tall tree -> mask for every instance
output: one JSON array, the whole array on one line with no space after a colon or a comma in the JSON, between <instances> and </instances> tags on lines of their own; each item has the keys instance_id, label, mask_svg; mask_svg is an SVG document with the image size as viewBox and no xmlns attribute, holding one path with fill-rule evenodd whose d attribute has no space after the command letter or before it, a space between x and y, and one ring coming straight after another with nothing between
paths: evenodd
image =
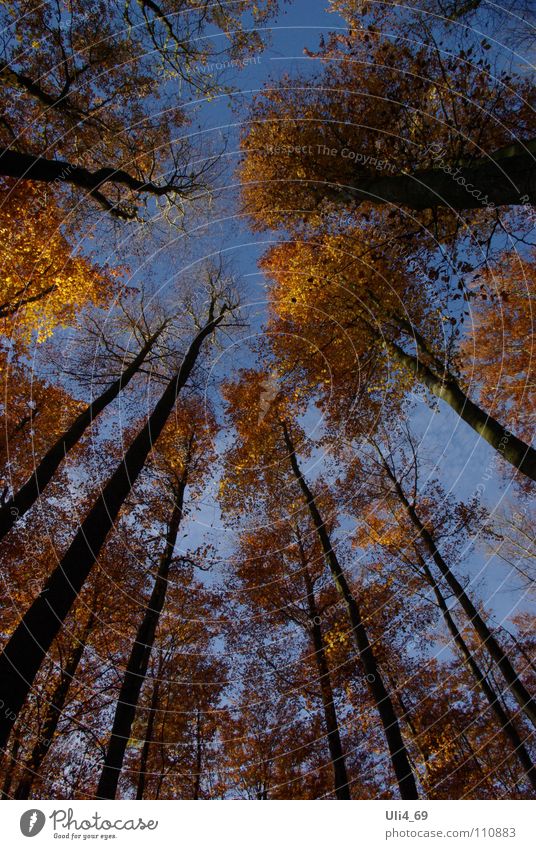
<instances>
[{"instance_id":1,"label":"tall tree","mask_svg":"<svg viewBox=\"0 0 536 849\"><path fill-rule=\"evenodd\" d=\"M456 219L459 212L466 212L464 221L479 223L499 206L534 204L534 132L530 106L535 87L526 79L495 71L483 48L469 61L435 45L412 44L408 39L394 41L380 31L364 28L332 40L321 53L328 66L315 76L289 76L267 85L254 101L242 138L243 159L240 170L244 208L256 228L296 229L339 217L353 219L383 206L397 218L405 217L412 230L417 221L430 227L435 217L439 224ZM407 209L416 212L408 222Z\"/></svg>"},{"instance_id":2,"label":"tall tree","mask_svg":"<svg viewBox=\"0 0 536 849\"><path fill-rule=\"evenodd\" d=\"M0 656L0 696L5 706L0 725L0 746L5 743L15 719L22 706L42 661L92 568L111 528L143 467L151 451L153 443L158 439L175 405L177 398L189 379L198 359L204 341L211 336L233 307L213 291L205 318L186 350L180 367L168 383L149 417L133 439L121 462L111 476L83 521L70 546L57 567L51 574L40 594L23 616Z\"/></svg>"},{"instance_id":3,"label":"tall tree","mask_svg":"<svg viewBox=\"0 0 536 849\"><path fill-rule=\"evenodd\" d=\"M415 448L410 438L411 452L411 459L402 472L396 471L396 458L392 449L388 451L388 456L383 455L384 450L376 440L372 440L375 450L379 454L382 472L389 482L389 497L397 499L404 519L415 532L420 549L426 558L430 559L455 597L479 639L484 650L500 671L510 692L517 702L520 709L531 723L535 724L534 699L527 690L508 653L500 643L498 639L446 561L436 541L433 517L435 512L441 512L441 499L444 495L440 487L436 483L437 494L435 499L432 492L426 499L420 495L417 484L418 476ZM468 522L471 509L475 512L474 504L469 510L460 505L456 510L450 520L459 523ZM404 480L409 475L413 475L413 488L411 494L406 491L407 485ZM476 511L475 522L479 515Z\"/></svg>"},{"instance_id":4,"label":"tall tree","mask_svg":"<svg viewBox=\"0 0 536 849\"><path fill-rule=\"evenodd\" d=\"M229 456L228 465L233 464L239 468L247 463L252 472L252 481L256 480L256 467L261 470L260 474L270 481L278 472L280 488L281 478L299 494L303 510L309 517L322 550L325 562L346 609L354 642L364 670L369 692L379 714L392 764L402 798L419 798L414 775L400 728L400 723L376 660L359 606L334 547L317 499L301 470L296 452L295 441L290 423L290 410L295 404L290 387L284 401L284 392L277 393L271 404L263 412L261 398L262 392L268 378L266 374L251 372L242 375L242 380L238 385L226 387L225 391L234 424L238 431L237 447ZM256 411L258 415L253 431L247 430ZM234 496L238 498L237 483L231 488ZM244 407L251 409L247 415L243 413ZM241 480L239 485L245 489L245 481ZM269 468L264 475L263 469L266 464ZM289 476L293 483L289 485Z\"/></svg>"},{"instance_id":5,"label":"tall tree","mask_svg":"<svg viewBox=\"0 0 536 849\"><path fill-rule=\"evenodd\" d=\"M77 417L50 447L36 466L32 474L18 490L5 500L0 508L0 541L22 517L37 501L69 452L75 447L96 419L128 385L139 372L141 367L153 350L160 336L166 328L169 322L165 320L145 341L139 351L118 377L98 397L91 401Z\"/></svg>"},{"instance_id":6,"label":"tall tree","mask_svg":"<svg viewBox=\"0 0 536 849\"><path fill-rule=\"evenodd\" d=\"M391 698L386 688L367 633L359 607L335 552L323 518L318 508L315 497L299 466L294 445L288 424L283 422L283 430L285 443L289 456L292 470L308 508L334 582L347 607L355 642L364 670L369 689L381 719L400 793L402 798L419 798L414 775L400 728L399 720Z\"/></svg>"},{"instance_id":7,"label":"tall tree","mask_svg":"<svg viewBox=\"0 0 536 849\"><path fill-rule=\"evenodd\" d=\"M121 544L121 526L117 535L110 536L99 560L98 566L91 575L42 664L16 725L23 733L10 793L21 798L61 794L67 796L79 772L89 768L90 760L87 756L99 732L94 722L101 708L103 684L108 676L110 634L118 635L120 627L131 619L129 599L135 597L144 578L138 566L138 559L143 550L137 551L138 541L132 534L130 549ZM62 482L54 492L55 511L38 513L31 525L37 537L31 541L32 563L27 565L23 556L15 560L15 568L10 564L6 585L13 601L24 608L48 575L55 544L62 547L73 532L69 510L79 510L77 503L62 504ZM10 632L17 617L7 609L1 630ZM11 562L17 550L12 536L3 546ZM128 525L130 515L128 509L121 518L120 525ZM77 753L71 751L71 742L77 739ZM28 574L32 575L28 588Z\"/></svg>"},{"instance_id":8,"label":"tall tree","mask_svg":"<svg viewBox=\"0 0 536 849\"><path fill-rule=\"evenodd\" d=\"M164 607L170 569L175 560L175 548L185 509L185 494L187 486L197 486L211 465L211 445L214 429L214 422L209 426L208 413L199 402L183 404L174 417L171 428L163 432L158 453L167 455L163 460L165 479L164 488L169 496L164 501L165 506L171 497L172 505L168 520L164 543L152 591L137 632L126 667L116 706L110 739L96 793L97 798L115 798L124 758L136 712L140 693L146 678L160 616Z\"/></svg>"},{"instance_id":9,"label":"tall tree","mask_svg":"<svg viewBox=\"0 0 536 849\"><path fill-rule=\"evenodd\" d=\"M275 314L274 331L294 329L310 341L314 355L306 357L302 346L301 358L295 344L287 361L300 363L321 386L326 374L325 357L329 357L332 379L342 390L342 382L348 383L348 373L355 373L354 383L362 387L361 374L369 372L375 377L366 383L367 394L372 386L400 395L408 385L403 377L395 382L389 372L392 364L407 373L445 403L496 450L502 458L532 480L536 480L536 451L470 398L464 387L464 376L474 385L468 341L458 354L455 336L445 338L444 324L458 324L440 302L448 296L419 277L415 281L403 262L374 251L360 228L350 228L343 235L322 235L313 240L285 243L270 250L262 264L276 283L272 296ZM508 393L508 409L518 401L523 419L526 400L515 388L517 363L513 359L503 364L510 378L506 378L499 411L504 413ZM278 350L290 348L285 338ZM483 398L494 402L495 398L483 393ZM416 352L407 351L410 345Z\"/></svg>"},{"instance_id":10,"label":"tall tree","mask_svg":"<svg viewBox=\"0 0 536 849\"><path fill-rule=\"evenodd\" d=\"M392 479L397 494L410 519L430 556L454 594L489 654L501 672L510 691L516 700L520 708L530 721L536 726L536 702L527 690L504 649L485 621L440 553L432 534L417 511L415 505L410 502L396 477L393 474Z\"/></svg>"},{"instance_id":11,"label":"tall tree","mask_svg":"<svg viewBox=\"0 0 536 849\"><path fill-rule=\"evenodd\" d=\"M171 514L165 540L165 544L152 592L130 654L116 705L111 733L102 770L96 792L96 798L115 798L117 787L141 689L145 680L159 618L164 605L167 581L183 511L184 490L187 482L182 480L177 483L176 503Z\"/></svg>"},{"instance_id":12,"label":"tall tree","mask_svg":"<svg viewBox=\"0 0 536 849\"><path fill-rule=\"evenodd\" d=\"M400 462L393 451L386 457L381 446L376 443L377 465L373 458L362 464L359 460L349 471L349 480L355 479L347 494L355 487L355 502L360 514L360 523L364 523L357 542L365 548L376 543L380 548L383 558L387 554L395 569L403 562L416 574L418 582L423 581L431 588L442 617L455 646L473 679L474 685L482 694L533 788L536 788L536 770L531 755L508 707L502 704L500 693L496 692L476 655L455 620L455 612L449 608L440 583L434 575L427 561L431 551L424 547L422 537L411 533L407 522L406 503L399 501L404 479L406 488L413 482L410 500L416 509L421 502L427 516L426 526L437 525L437 517L445 507L440 508L441 489L436 495L429 484L426 497L418 493L418 481L422 475L415 446L409 436L411 460L406 457L403 470L399 468ZM449 512L455 521L461 522L472 513L471 522L476 525L481 512L472 507L467 510L461 505L449 506ZM448 532L450 548L456 543L462 546L462 529L459 525ZM367 492L373 500L366 506ZM483 642L483 654L487 654L487 643ZM447 535L446 520L443 534ZM401 505L404 511L400 516Z\"/></svg>"},{"instance_id":13,"label":"tall tree","mask_svg":"<svg viewBox=\"0 0 536 849\"><path fill-rule=\"evenodd\" d=\"M194 566L184 561L180 567L180 576L170 583L168 597L169 613L161 617L154 648L149 681L141 695L136 720L133 727L129 757L125 758L122 780L123 787L131 787L137 798L199 799L214 798L215 771L220 757L220 735L225 733L222 727L222 693L226 688L228 673L227 665L211 645L214 634L213 621L220 613L217 600L201 581L193 578ZM198 552L193 559L196 566L202 566L203 554Z\"/></svg>"},{"instance_id":14,"label":"tall tree","mask_svg":"<svg viewBox=\"0 0 536 849\"><path fill-rule=\"evenodd\" d=\"M253 611L262 608L274 623L292 622L307 635L304 664L312 654L316 673L312 681L307 675L307 689L315 682L320 693L326 735L334 781L334 792L337 799L351 799L350 786L340 722L328 658L323 622L327 607L334 604L334 598L321 598L321 591L318 586L324 571L322 552L309 541L310 529L300 529L299 523L293 528L290 522L280 522L242 535L236 569L243 588L240 595L244 594Z\"/></svg>"},{"instance_id":15,"label":"tall tree","mask_svg":"<svg viewBox=\"0 0 536 849\"><path fill-rule=\"evenodd\" d=\"M115 216L126 220L137 217L142 206L161 199L178 206L204 184L204 176L213 164L193 165L184 127L188 119L187 96L212 95L219 90L217 74L211 73L209 59L226 40L225 55L238 62L263 44L255 23L261 24L275 11L275 0L263 0L251 10L249 3L189 3L179 5L169 0L114 0L110 3L76 0L66 8L52 0L37 5L25 0L0 8L4 36L1 77L6 103L0 128L0 173L7 176L73 188L79 197L85 195Z\"/></svg>"}]
</instances>

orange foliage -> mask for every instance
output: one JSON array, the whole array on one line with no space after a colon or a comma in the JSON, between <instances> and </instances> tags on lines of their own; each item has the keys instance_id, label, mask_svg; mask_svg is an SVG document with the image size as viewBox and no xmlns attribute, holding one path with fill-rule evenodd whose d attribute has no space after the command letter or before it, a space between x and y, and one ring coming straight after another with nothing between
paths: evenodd
<instances>
[{"instance_id":1,"label":"orange foliage","mask_svg":"<svg viewBox=\"0 0 536 849\"><path fill-rule=\"evenodd\" d=\"M494 416L506 422L510 421L512 430L530 443L534 430L534 414L536 410L536 396L534 362L535 348L536 252L525 258L514 252L502 254L498 261L487 267L473 285L476 296L472 302L471 323L460 350L460 363L465 381L470 384L475 394L479 395L481 404Z\"/></svg>"},{"instance_id":2,"label":"orange foliage","mask_svg":"<svg viewBox=\"0 0 536 849\"><path fill-rule=\"evenodd\" d=\"M117 274L91 263L89 259L75 254L64 233L63 215L53 196L40 185L27 181L16 182L3 178L0 182L2 201L0 205L0 237L2 244L0 298L0 316L5 334L13 334L26 342L34 333L39 343L51 335L56 326L64 326L73 322L78 311L87 304L106 305L116 285Z\"/></svg>"}]
</instances>

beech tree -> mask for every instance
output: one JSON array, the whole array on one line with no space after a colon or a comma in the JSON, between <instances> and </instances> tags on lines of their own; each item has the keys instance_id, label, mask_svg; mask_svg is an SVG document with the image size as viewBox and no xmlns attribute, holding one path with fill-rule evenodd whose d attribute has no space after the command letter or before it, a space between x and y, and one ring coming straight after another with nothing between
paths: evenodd
<instances>
[{"instance_id":1,"label":"beech tree","mask_svg":"<svg viewBox=\"0 0 536 849\"><path fill-rule=\"evenodd\" d=\"M393 481L398 495L412 522L439 571L445 579L490 655L500 670L510 691L518 703L520 708L534 726L536 722L535 700L527 691L518 673L514 668L499 642L463 588L446 563L439 551L432 535L417 512L414 505L410 503L398 482Z\"/></svg>"},{"instance_id":2,"label":"beech tree","mask_svg":"<svg viewBox=\"0 0 536 849\"><path fill-rule=\"evenodd\" d=\"M131 442L124 456L86 516L63 558L49 578L40 594L24 615L0 656L0 668L2 672L1 698L6 706L2 719L0 740L4 743L30 688L41 662L91 570L120 510L132 487L144 466L154 443L162 431L174 407L179 394L186 384L196 364L204 341L212 335L236 305L220 298L216 288L209 297L209 305L201 324L187 348L178 371L172 376L152 412Z\"/></svg>"},{"instance_id":3,"label":"beech tree","mask_svg":"<svg viewBox=\"0 0 536 849\"><path fill-rule=\"evenodd\" d=\"M419 493L418 482L422 476L414 443L409 435L407 452L386 449L375 442L372 456L355 462L348 473L348 494L355 490L355 503L360 515L360 527L356 542L363 547L378 545L397 565L401 563L413 571L431 590L455 647L473 678L475 687L482 693L529 781L535 787L536 771L531 755L508 707L503 705L501 697L482 670L483 664L488 665L484 655L489 654L495 663L507 666L508 683L514 677L523 692L521 705L519 693L514 695L521 711L527 710L530 719L530 697L503 646L499 646L495 636L448 567L442 554L441 579L435 578L427 558L437 565L438 551L434 555L422 532L438 533L447 538L450 552L463 545L463 534L477 526L481 513L475 506L449 505L450 520L446 518L445 505L449 500L438 485L428 484L426 495ZM464 628L456 624L454 611L448 606L442 586L443 580L455 595L481 645L480 653L484 656L481 663L463 634ZM409 530L408 519L414 524L409 512L410 506L416 515L420 509L425 516L416 535ZM442 526L440 517L442 513L445 517Z\"/></svg>"},{"instance_id":4,"label":"beech tree","mask_svg":"<svg viewBox=\"0 0 536 849\"><path fill-rule=\"evenodd\" d=\"M12 737L14 741L20 729L20 744L12 777L9 795L16 798L26 798L37 795L68 795L79 774L89 766L88 752L94 744L96 727L91 725L93 717L98 716L102 698L101 691L106 680L109 634L118 634L118 623L123 623L129 619L129 599L135 595L142 579L132 548L128 551L116 537L112 537L102 552L97 569L93 572L52 645L37 675L28 698L18 717ZM47 516L38 515L31 526L37 538L31 541L32 559L21 557L6 584L12 588L19 586L18 601L24 608L37 587L50 571L50 561L54 554L51 536L58 545L62 527L66 525L70 534L73 523L68 511L58 509ZM4 556L12 560L18 550L6 540L4 544ZM5 632L13 629L14 612L1 626ZM68 765L64 762L74 740L77 752ZM121 590L110 594L110 586ZM121 521L129 521L127 512Z\"/></svg>"},{"instance_id":5,"label":"beech tree","mask_svg":"<svg viewBox=\"0 0 536 849\"><path fill-rule=\"evenodd\" d=\"M213 162L194 164L185 133L187 95L180 97L182 87L198 95L214 94L219 88L207 62L226 39L225 55L241 60L263 44L258 31L249 32L247 3L187 3L183 9L166 0L99 3L77 0L65 9L53 0L37 5L27 0L18 0L11 8L3 7L1 20L4 33L1 77L6 100L0 132L0 173L8 177L70 187L119 219L134 219L150 198L179 204L205 185L205 176ZM261 24L275 11L275 0L263 0L251 10L252 25ZM172 94L164 83L174 82Z\"/></svg>"},{"instance_id":6,"label":"beech tree","mask_svg":"<svg viewBox=\"0 0 536 849\"><path fill-rule=\"evenodd\" d=\"M450 407L507 461L532 480L536 480L536 451L471 399L463 387L468 374L473 381L468 338L457 357L455 336L446 336L444 326L458 323L442 310L434 289L426 288L424 280L415 286L403 263L375 253L370 258L367 242L362 242L362 232L357 228L341 236L324 236L310 242L297 241L275 246L263 260L264 267L276 283L272 295L276 320L272 330L298 331L316 345L316 358L299 357L321 385L327 373L325 359L329 357L332 380L337 380L339 373L346 381L348 371L355 370L358 381L365 368L378 365L373 379L366 382L368 395L371 387L397 394L409 386L403 378L395 382L389 379L389 366L400 367ZM499 410L503 413L518 401L522 412L527 401L515 390L518 363L512 358L504 359L506 378ZM477 356L484 362L485 350L483 345ZM293 350L287 361L295 362L298 356ZM483 399L495 402L484 390ZM286 336L280 350L287 345ZM416 352L406 350L410 344ZM502 286L502 275L496 282Z\"/></svg>"},{"instance_id":7,"label":"beech tree","mask_svg":"<svg viewBox=\"0 0 536 849\"><path fill-rule=\"evenodd\" d=\"M350 786L331 673L326 648L323 619L326 610L335 599L322 597L318 586L324 571L322 551L316 550L308 528L301 529L299 523L293 528L289 522L281 522L265 528L257 528L254 532L242 534L237 569L245 595L253 610L263 607L274 622L293 622L306 633L305 661L310 656L314 659L316 684L320 692L327 741L334 778L334 792L337 799L351 799Z\"/></svg>"},{"instance_id":8,"label":"beech tree","mask_svg":"<svg viewBox=\"0 0 536 849\"><path fill-rule=\"evenodd\" d=\"M460 211L469 211L466 221L478 223L497 207L534 203L534 136L529 104L533 98L533 86L523 78L514 78L505 72L494 75L484 51L472 61L460 60L456 53L425 45L414 46L406 39L394 43L380 32L356 29L319 53L329 66L315 77L286 77L266 87L254 101L242 138L243 159L239 170L244 208L256 229L291 229L314 225L340 210L351 220L384 205L409 220L408 210L416 211L411 224L453 221Z\"/></svg>"},{"instance_id":9,"label":"beech tree","mask_svg":"<svg viewBox=\"0 0 536 849\"><path fill-rule=\"evenodd\" d=\"M170 502L164 543L157 570L152 591L137 632L127 664L116 707L111 735L96 793L98 798L115 798L126 749L136 712L139 696L147 674L151 654L160 617L165 604L169 573L177 559L175 553L178 533L184 518L186 488L198 487L215 459L211 455L215 424L198 400L183 405L162 435L159 445L159 452L163 457L158 465L163 466L163 501L160 505L160 510Z\"/></svg>"},{"instance_id":10,"label":"beech tree","mask_svg":"<svg viewBox=\"0 0 536 849\"><path fill-rule=\"evenodd\" d=\"M138 374L141 368L155 347L160 336L167 328L170 321L166 320L146 338L139 351L116 379L96 398L83 409L76 418L48 449L37 465L29 478L8 498L4 498L0 511L0 541L16 523L36 502L56 473L66 456L78 443L85 433L93 424L97 416L107 408Z\"/></svg>"},{"instance_id":11,"label":"beech tree","mask_svg":"<svg viewBox=\"0 0 536 849\"><path fill-rule=\"evenodd\" d=\"M268 378L266 374L250 372L244 375L240 384L226 388L226 394L239 439L236 449L230 453L228 463L239 467L248 464L252 469L255 481L255 468L268 465L268 480L277 473L269 467L283 464L285 485L299 493L301 508L309 517L322 550L327 568L346 608L356 649L364 670L371 697L377 709L384 731L393 768L402 798L419 798L414 775L400 729L399 720L379 669L360 611L360 607L336 553L314 492L303 474L297 457L289 406L275 403L265 412L259 406L261 392ZM233 488L233 495L238 498L238 486L245 489L246 475ZM258 416L256 428L252 431L247 429L256 412ZM249 408L249 414L243 414L244 407ZM224 492L228 485L224 480Z\"/></svg>"}]
</instances>

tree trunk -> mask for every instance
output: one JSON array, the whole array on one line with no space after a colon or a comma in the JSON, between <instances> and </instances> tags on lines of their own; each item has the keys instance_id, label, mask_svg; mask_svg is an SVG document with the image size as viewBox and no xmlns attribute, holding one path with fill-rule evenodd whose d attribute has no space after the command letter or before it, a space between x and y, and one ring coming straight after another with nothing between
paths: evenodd
<instances>
[{"instance_id":1,"label":"tree trunk","mask_svg":"<svg viewBox=\"0 0 536 849\"><path fill-rule=\"evenodd\" d=\"M398 480L386 463L385 465L387 472L395 487L397 494L407 513L434 562L443 576L465 612L487 651L500 670L510 691L529 720L536 726L536 703L526 689L505 652L450 569L438 550L433 537L421 520L412 504L407 499Z\"/></svg>"},{"instance_id":2,"label":"tree trunk","mask_svg":"<svg viewBox=\"0 0 536 849\"><path fill-rule=\"evenodd\" d=\"M163 328L160 328L146 343L132 362L124 371L100 396L90 403L65 432L61 435L44 456L29 479L21 487L0 509L0 540L8 533L13 526L35 503L56 472L68 453L77 443L94 420L119 394L128 384L136 374L154 345Z\"/></svg>"},{"instance_id":3,"label":"tree trunk","mask_svg":"<svg viewBox=\"0 0 536 849\"><path fill-rule=\"evenodd\" d=\"M501 704L499 697L490 684L486 676L480 669L477 662L453 619L440 588L424 558L417 552L420 564L425 574L425 578L433 590L444 620L456 646L459 650L467 667L471 673L478 687L488 702L501 728L513 747L513 751L532 786L536 791L536 768L532 761L531 757L507 710Z\"/></svg>"},{"instance_id":4,"label":"tree trunk","mask_svg":"<svg viewBox=\"0 0 536 849\"><path fill-rule=\"evenodd\" d=\"M159 698L160 683L158 677L154 683L150 706L148 716L143 746L140 759L140 763L136 793L136 800L142 800L144 796L146 782L148 758L153 738L156 714Z\"/></svg>"},{"instance_id":5,"label":"tree trunk","mask_svg":"<svg viewBox=\"0 0 536 849\"><path fill-rule=\"evenodd\" d=\"M52 573L41 593L27 611L0 656L0 699L5 707L0 716L0 747L4 746L16 718L27 696L43 658L54 640L88 576L112 526L141 471L154 444L163 429L174 406L179 393L187 381L196 362L203 342L215 329L223 319L227 306L214 318L212 305L207 324L200 330L190 345L178 372L169 382L146 423L134 438L123 459L110 478L80 527L62 560Z\"/></svg>"},{"instance_id":6,"label":"tree trunk","mask_svg":"<svg viewBox=\"0 0 536 849\"><path fill-rule=\"evenodd\" d=\"M13 777L17 763L18 752L19 752L21 741L18 729L14 734L10 753L5 752L6 768L0 796L1 799L10 799L10 791Z\"/></svg>"},{"instance_id":7,"label":"tree trunk","mask_svg":"<svg viewBox=\"0 0 536 849\"><path fill-rule=\"evenodd\" d=\"M456 210L483 209L490 206L523 205L536 202L536 178L535 139L502 148L491 155L477 160L470 164L452 165L441 163L438 167L420 170L408 175L386 176L379 173L375 176L363 177L360 173L355 183L319 187L330 199L359 204L364 201L375 204L391 204L417 210L433 209L439 207Z\"/></svg>"},{"instance_id":8,"label":"tree trunk","mask_svg":"<svg viewBox=\"0 0 536 849\"><path fill-rule=\"evenodd\" d=\"M135 717L140 693L146 679L148 666L158 624L165 601L168 582L168 576L183 512L184 491L186 486L186 473L178 486L174 508L170 519L164 547L154 585L144 616L137 633L126 668L116 707L112 730L96 793L96 798L107 799L115 798L126 749Z\"/></svg>"},{"instance_id":9,"label":"tree trunk","mask_svg":"<svg viewBox=\"0 0 536 849\"><path fill-rule=\"evenodd\" d=\"M347 800L351 799L345 756L340 736L339 727L331 681L330 672L326 656L324 640L314 593L313 583L305 565L303 571L311 629L311 636L313 644L322 700L328 745L334 774L334 786L336 798L342 800Z\"/></svg>"},{"instance_id":10,"label":"tree trunk","mask_svg":"<svg viewBox=\"0 0 536 849\"><path fill-rule=\"evenodd\" d=\"M341 566L331 544L327 529L319 511L314 497L300 469L291 437L286 424L282 423L284 437L293 473L302 492L336 587L346 605L351 623L354 640L364 669L367 686L379 713L402 799L419 799L414 776L393 703L386 689L362 620L358 604L351 591Z\"/></svg>"},{"instance_id":11,"label":"tree trunk","mask_svg":"<svg viewBox=\"0 0 536 849\"><path fill-rule=\"evenodd\" d=\"M394 693L400 712L399 716L407 725L415 746L418 751L423 763L426 774L428 774L430 769L430 756L423 750L419 732L411 714L411 710L406 704L399 685L392 671L389 662L384 664L387 668L387 679L392 693ZM418 771L413 758L411 762L415 771Z\"/></svg>"},{"instance_id":12,"label":"tree trunk","mask_svg":"<svg viewBox=\"0 0 536 849\"><path fill-rule=\"evenodd\" d=\"M444 401L474 430L484 439L509 463L532 480L536 481L536 450L511 433L496 420L468 398L453 375L447 372L442 376L437 375L430 367L417 357L406 353L398 344L382 337L382 340L395 359L414 373L415 377L422 383L437 397Z\"/></svg>"},{"instance_id":13,"label":"tree trunk","mask_svg":"<svg viewBox=\"0 0 536 849\"><path fill-rule=\"evenodd\" d=\"M39 774L43 762L48 752L61 717L71 683L74 678L88 639L95 622L95 611L92 609L82 634L72 649L60 674L59 680L47 706L38 740L35 744L29 759L25 765L25 771L16 788L14 798L19 799L28 799L34 783Z\"/></svg>"},{"instance_id":14,"label":"tree trunk","mask_svg":"<svg viewBox=\"0 0 536 849\"><path fill-rule=\"evenodd\" d=\"M194 780L193 794L192 797L195 800L199 800L200 796L202 768L202 746L201 723L201 713L199 708L197 708L196 721L196 756Z\"/></svg>"}]
</instances>

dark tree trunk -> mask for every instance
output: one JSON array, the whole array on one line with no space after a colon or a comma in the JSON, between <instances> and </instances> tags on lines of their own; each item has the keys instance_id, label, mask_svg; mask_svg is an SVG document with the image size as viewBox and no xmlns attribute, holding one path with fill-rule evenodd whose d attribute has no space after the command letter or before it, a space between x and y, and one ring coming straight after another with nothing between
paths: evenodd
<instances>
[{"instance_id":1,"label":"dark tree trunk","mask_svg":"<svg viewBox=\"0 0 536 849\"><path fill-rule=\"evenodd\" d=\"M24 615L0 656L0 701L4 706L0 719L0 747L4 746L17 716L28 694L44 656L49 649L93 567L109 532L143 467L155 442L164 428L178 396L187 381L196 362L203 342L215 329L223 319L226 306L215 319L212 306L208 322L197 335L189 347L178 373L171 379L146 423L134 438L123 459L110 478L80 527L62 560L50 576L43 590Z\"/></svg>"},{"instance_id":2,"label":"dark tree trunk","mask_svg":"<svg viewBox=\"0 0 536 849\"><path fill-rule=\"evenodd\" d=\"M326 656L325 647L321 624L321 619L319 615L312 581L306 566L304 566L303 571L310 622L311 636L314 648L315 657L322 700L328 745L334 774L334 786L336 798L342 800L347 800L351 798L344 751L342 745L329 668Z\"/></svg>"},{"instance_id":3,"label":"dark tree trunk","mask_svg":"<svg viewBox=\"0 0 536 849\"><path fill-rule=\"evenodd\" d=\"M354 184L332 185L327 189L324 183L319 190L326 193L330 199L359 204L364 201L375 204L391 204L418 210L432 209L438 207L456 210L483 209L489 206L523 205L536 202L536 160L534 154L535 142L533 140L500 149L488 157L479 159L470 164L455 165L441 164L434 168L416 171L410 175L387 176L381 175L366 177L359 176Z\"/></svg>"},{"instance_id":4,"label":"dark tree trunk","mask_svg":"<svg viewBox=\"0 0 536 849\"><path fill-rule=\"evenodd\" d=\"M62 670L57 685L47 706L38 739L25 766L25 771L16 788L14 798L19 799L28 799L34 783L38 776L53 739L64 708L70 685L74 678L88 639L95 622L95 613L92 609L82 634L72 649Z\"/></svg>"},{"instance_id":5,"label":"dark tree trunk","mask_svg":"<svg viewBox=\"0 0 536 849\"><path fill-rule=\"evenodd\" d=\"M196 721L196 767L194 776L193 799L195 800L199 800L201 787L202 765L202 744L201 721L201 712L199 708L197 708Z\"/></svg>"},{"instance_id":6,"label":"dark tree trunk","mask_svg":"<svg viewBox=\"0 0 536 849\"><path fill-rule=\"evenodd\" d=\"M18 731L16 731L13 736L13 740L10 752L4 754L4 761L7 761L2 789L0 794L0 798L5 799L10 799L10 794L11 786L19 752L21 741Z\"/></svg>"},{"instance_id":7,"label":"dark tree trunk","mask_svg":"<svg viewBox=\"0 0 536 849\"><path fill-rule=\"evenodd\" d=\"M506 707L501 704L500 698L489 682L486 675L482 672L473 654L468 646L454 621L442 592L426 561L417 550L416 553L427 582L433 590L437 603L450 634L477 686L488 702L501 728L512 746L513 751L532 786L536 791L536 768L526 747Z\"/></svg>"},{"instance_id":8,"label":"dark tree trunk","mask_svg":"<svg viewBox=\"0 0 536 849\"><path fill-rule=\"evenodd\" d=\"M387 679L392 693L394 693L400 712L399 716L406 724L416 747L421 757L426 773L429 773L430 765L430 758L427 752L423 750L422 743L419 732L412 717L411 710L407 705L402 694L401 689L388 663L386 663L387 671ZM414 771L418 771L413 758L411 761Z\"/></svg>"},{"instance_id":9,"label":"dark tree trunk","mask_svg":"<svg viewBox=\"0 0 536 849\"><path fill-rule=\"evenodd\" d=\"M158 677L154 683L142 750L141 753L137 787L136 790L136 800L142 800L144 796L147 774L147 767L150 749L153 739L156 714L159 698L159 693L160 685Z\"/></svg>"},{"instance_id":10,"label":"dark tree trunk","mask_svg":"<svg viewBox=\"0 0 536 849\"><path fill-rule=\"evenodd\" d=\"M168 576L183 512L184 491L186 486L186 474L181 481L177 490L175 503L168 527L165 544L152 592L142 621L139 627L126 668L116 707L112 729L96 793L96 798L107 799L114 799L116 793L125 753L135 716L142 687L146 679L150 657L160 616L164 606L168 582Z\"/></svg>"},{"instance_id":11,"label":"dark tree trunk","mask_svg":"<svg viewBox=\"0 0 536 849\"><path fill-rule=\"evenodd\" d=\"M300 469L291 437L286 424L282 423L283 432L292 470L304 497L327 563L337 589L344 601L348 611L355 643L364 669L367 686L379 713L402 799L418 799L418 794L415 779L406 747L403 740L397 715L393 703L385 686L357 604L331 543L327 529L319 511L314 497Z\"/></svg>"},{"instance_id":12,"label":"dark tree trunk","mask_svg":"<svg viewBox=\"0 0 536 849\"><path fill-rule=\"evenodd\" d=\"M112 402L134 377L148 355L161 332L161 330L149 339L132 362L116 380L80 414L67 430L61 435L44 456L29 479L21 487L0 509L0 540L8 533L13 526L35 503L56 472L70 450L74 447L97 416Z\"/></svg>"},{"instance_id":13,"label":"dark tree trunk","mask_svg":"<svg viewBox=\"0 0 536 849\"><path fill-rule=\"evenodd\" d=\"M529 720L536 726L536 704L520 679L506 653L499 643L455 576L450 569L440 553L431 534L421 520L414 507L408 500L398 480L386 463L386 469L398 496L424 545L461 606L492 659L496 663L504 678L510 691Z\"/></svg>"},{"instance_id":14,"label":"dark tree trunk","mask_svg":"<svg viewBox=\"0 0 536 849\"><path fill-rule=\"evenodd\" d=\"M509 463L531 479L536 481L536 450L510 432L496 420L468 398L453 375L447 372L442 375L438 375L418 357L408 354L397 344L382 337L390 353L402 364L414 373L415 377L429 389L435 396L444 401L474 430L484 439Z\"/></svg>"}]
</instances>

